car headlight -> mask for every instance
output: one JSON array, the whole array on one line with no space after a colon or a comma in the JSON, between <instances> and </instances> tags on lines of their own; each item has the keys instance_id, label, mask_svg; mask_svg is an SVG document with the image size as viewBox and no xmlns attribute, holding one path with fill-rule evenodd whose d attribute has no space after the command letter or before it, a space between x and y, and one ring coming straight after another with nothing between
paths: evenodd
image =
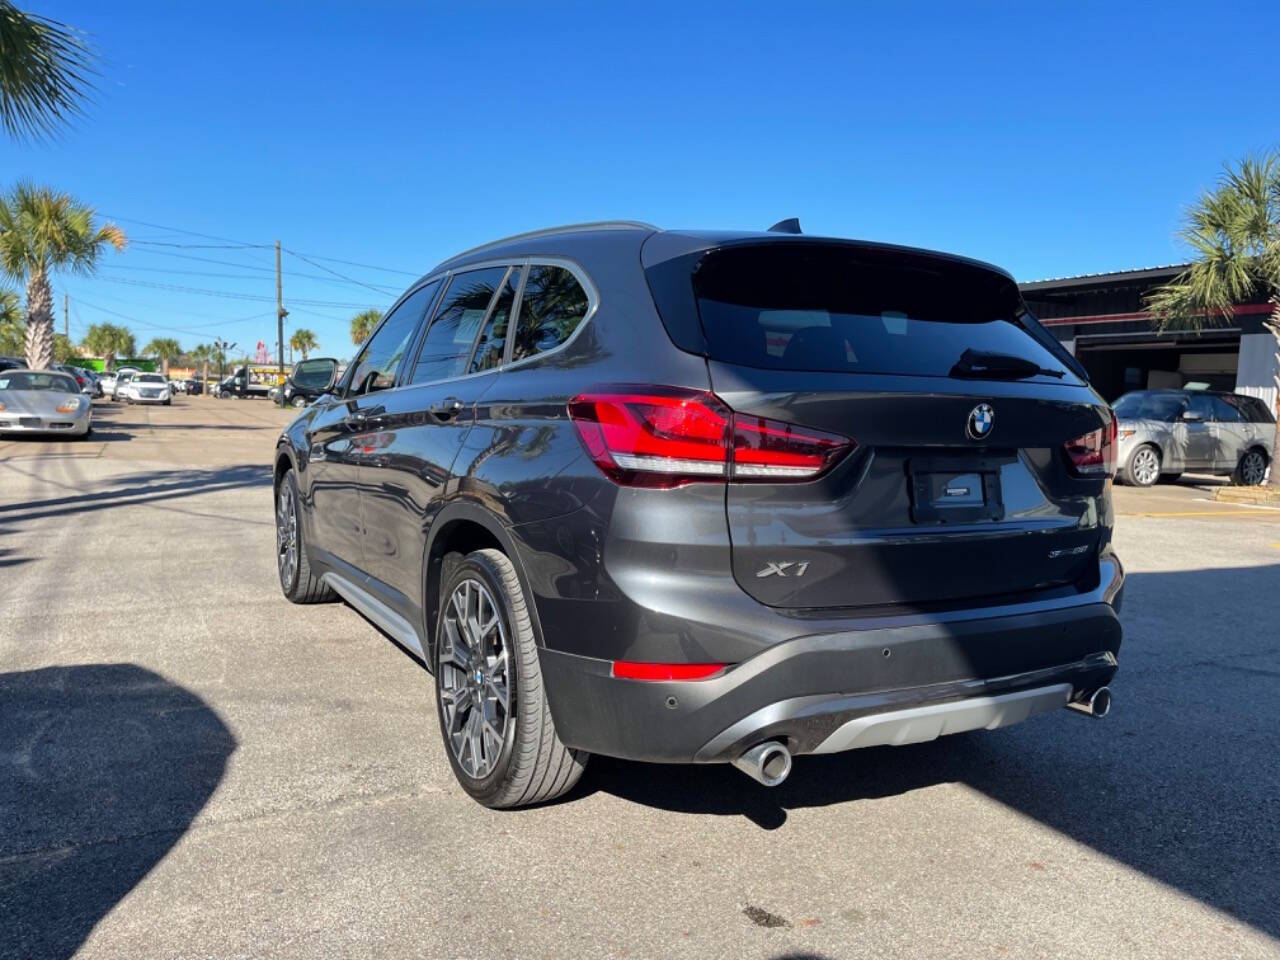
<instances>
[{"instance_id":1,"label":"car headlight","mask_svg":"<svg viewBox=\"0 0 1280 960\"><path fill-rule=\"evenodd\" d=\"M81 401L78 397L71 400L65 401L56 407L56 412L64 414L68 414L76 412L81 408Z\"/></svg>"}]
</instances>

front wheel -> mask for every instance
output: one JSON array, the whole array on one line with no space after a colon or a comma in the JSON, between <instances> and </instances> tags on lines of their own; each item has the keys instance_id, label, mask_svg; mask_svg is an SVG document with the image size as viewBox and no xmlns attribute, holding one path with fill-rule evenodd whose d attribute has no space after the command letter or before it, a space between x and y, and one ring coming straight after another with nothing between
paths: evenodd
<instances>
[{"instance_id":1,"label":"front wheel","mask_svg":"<svg viewBox=\"0 0 1280 960\"><path fill-rule=\"evenodd\" d=\"M1129 459L1124 471L1125 482L1132 485L1142 487L1149 487L1156 483L1160 476L1160 456L1154 447L1149 444L1143 444L1134 450Z\"/></svg>"},{"instance_id":2,"label":"front wheel","mask_svg":"<svg viewBox=\"0 0 1280 960\"><path fill-rule=\"evenodd\" d=\"M1251 449L1241 457L1233 477L1233 482L1238 485L1249 486L1261 485L1266 480L1267 464L1267 458L1260 450Z\"/></svg>"},{"instance_id":3,"label":"front wheel","mask_svg":"<svg viewBox=\"0 0 1280 960\"><path fill-rule=\"evenodd\" d=\"M535 639L520 584L510 560L497 549L482 549L467 555L442 583L435 652L436 703L442 735L453 772L464 790L483 805L495 808L517 807L553 800L573 787L584 771L589 754L563 746L555 732L541 676Z\"/></svg>"},{"instance_id":4,"label":"front wheel","mask_svg":"<svg viewBox=\"0 0 1280 960\"><path fill-rule=\"evenodd\" d=\"M278 575L282 591L287 599L298 604L325 602L337 598L330 587L312 573L305 545L300 515L298 490L293 470L289 470L280 481L276 494L276 543Z\"/></svg>"}]
</instances>

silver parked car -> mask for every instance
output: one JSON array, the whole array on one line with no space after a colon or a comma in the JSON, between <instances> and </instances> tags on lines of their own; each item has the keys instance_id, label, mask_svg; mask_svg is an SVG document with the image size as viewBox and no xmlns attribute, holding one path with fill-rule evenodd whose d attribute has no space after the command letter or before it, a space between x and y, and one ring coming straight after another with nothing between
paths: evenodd
<instances>
[{"instance_id":1,"label":"silver parked car","mask_svg":"<svg viewBox=\"0 0 1280 960\"><path fill-rule=\"evenodd\" d=\"M1231 476L1236 483L1253 486L1265 482L1274 453L1276 421L1262 400L1241 394L1169 389L1128 392L1112 405L1118 420L1118 477L1128 484L1148 487L1161 478L1175 479L1185 471Z\"/></svg>"},{"instance_id":2,"label":"silver parked car","mask_svg":"<svg viewBox=\"0 0 1280 960\"><path fill-rule=\"evenodd\" d=\"M10 369L0 373L0 433L62 433L79 438L87 436L91 429L91 400L81 392L79 385L69 374L51 370Z\"/></svg>"}]
</instances>

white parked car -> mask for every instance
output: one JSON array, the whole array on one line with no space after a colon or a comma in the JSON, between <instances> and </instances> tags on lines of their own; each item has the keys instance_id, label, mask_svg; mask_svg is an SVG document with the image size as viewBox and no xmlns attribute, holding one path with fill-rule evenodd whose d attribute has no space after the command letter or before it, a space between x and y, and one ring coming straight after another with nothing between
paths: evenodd
<instances>
[{"instance_id":1,"label":"white parked car","mask_svg":"<svg viewBox=\"0 0 1280 960\"><path fill-rule=\"evenodd\" d=\"M120 388L122 397L129 403L158 403L170 406L172 394L170 385L163 375L156 373L137 373Z\"/></svg>"}]
</instances>

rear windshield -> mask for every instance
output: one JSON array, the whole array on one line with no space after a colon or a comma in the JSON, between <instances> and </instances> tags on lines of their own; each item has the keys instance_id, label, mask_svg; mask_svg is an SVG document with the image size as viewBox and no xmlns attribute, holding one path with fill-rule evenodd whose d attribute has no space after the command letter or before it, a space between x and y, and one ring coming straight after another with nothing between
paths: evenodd
<instances>
[{"instance_id":1,"label":"rear windshield","mask_svg":"<svg viewBox=\"0 0 1280 960\"><path fill-rule=\"evenodd\" d=\"M138 382L145 383L166 383L165 379L163 376L156 374L142 374L135 378Z\"/></svg>"},{"instance_id":2,"label":"rear windshield","mask_svg":"<svg viewBox=\"0 0 1280 960\"><path fill-rule=\"evenodd\" d=\"M1026 315L1015 284L1005 276L979 267L918 254L875 251L836 246L766 245L716 251L703 259L694 276L695 295L710 358L735 364L788 370L948 376L966 350L1013 356L1049 370L1075 372L1047 333Z\"/></svg>"},{"instance_id":3,"label":"rear windshield","mask_svg":"<svg viewBox=\"0 0 1280 960\"><path fill-rule=\"evenodd\" d=\"M8 372L0 375L0 390L25 391L46 390L67 393L78 393L79 389L74 380L64 374L33 372Z\"/></svg>"},{"instance_id":4,"label":"rear windshield","mask_svg":"<svg viewBox=\"0 0 1280 960\"><path fill-rule=\"evenodd\" d=\"M1114 403L1113 410L1119 418L1129 420L1145 419L1169 422L1176 420L1188 402L1184 395L1175 393L1159 393L1135 392L1124 395Z\"/></svg>"}]
</instances>

